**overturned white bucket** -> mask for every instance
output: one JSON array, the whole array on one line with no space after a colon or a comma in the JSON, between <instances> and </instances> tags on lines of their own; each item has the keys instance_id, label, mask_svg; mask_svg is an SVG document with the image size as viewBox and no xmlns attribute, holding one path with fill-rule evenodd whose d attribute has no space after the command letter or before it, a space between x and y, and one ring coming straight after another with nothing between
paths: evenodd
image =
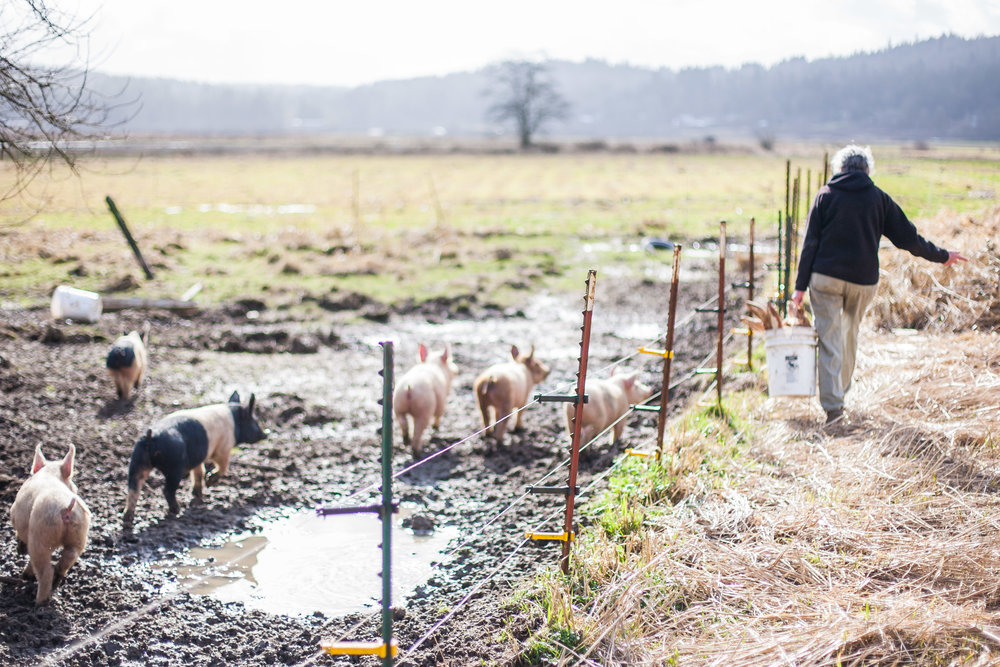
<instances>
[{"instance_id":1,"label":"overturned white bucket","mask_svg":"<svg viewBox=\"0 0 1000 667\"><path fill-rule=\"evenodd\" d=\"M100 318L102 311L102 304L100 294L93 292L79 289L63 285L59 285L54 291L51 306L51 312L52 318L57 320L68 319L91 322L95 322Z\"/></svg>"},{"instance_id":2,"label":"overturned white bucket","mask_svg":"<svg viewBox=\"0 0 1000 667\"><path fill-rule=\"evenodd\" d=\"M817 335L813 327L783 327L765 331L765 348L768 373L768 386L769 396L812 397L816 392Z\"/></svg>"}]
</instances>

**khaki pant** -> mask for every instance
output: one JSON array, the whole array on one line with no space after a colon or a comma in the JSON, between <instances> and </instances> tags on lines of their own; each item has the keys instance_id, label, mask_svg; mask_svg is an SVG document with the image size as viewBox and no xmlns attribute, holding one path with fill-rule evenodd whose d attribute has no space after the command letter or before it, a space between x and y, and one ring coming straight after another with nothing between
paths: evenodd
<instances>
[{"instance_id":1,"label":"khaki pant","mask_svg":"<svg viewBox=\"0 0 1000 667\"><path fill-rule=\"evenodd\" d=\"M844 404L844 396L850 387L855 365L858 333L861 321L877 290L877 285L860 285L821 274L813 273L809 287L815 327L819 338L818 363L818 381L821 407L826 411L842 408Z\"/></svg>"}]
</instances>

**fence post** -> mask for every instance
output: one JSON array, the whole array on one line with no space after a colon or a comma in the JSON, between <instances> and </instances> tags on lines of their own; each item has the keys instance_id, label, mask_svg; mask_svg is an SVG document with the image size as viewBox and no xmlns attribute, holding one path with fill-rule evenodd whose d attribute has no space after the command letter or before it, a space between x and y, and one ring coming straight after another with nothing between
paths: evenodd
<instances>
[{"instance_id":1,"label":"fence post","mask_svg":"<svg viewBox=\"0 0 1000 667\"><path fill-rule=\"evenodd\" d=\"M379 575L382 580L381 617L382 642L323 642L320 647L331 655L374 655L381 658L383 667L391 667L399 648L392 636L391 579L391 553L392 515L398 510L392 499L392 417L393 367L393 342L379 342L383 349L383 369L378 373L383 378L382 397L378 402L382 407L382 431L381 464L382 473L381 500L379 504L356 507L318 508L316 513L321 516L352 514L369 512L378 514L382 523L382 540L379 546L382 552L382 569Z\"/></svg>"},{"instance_id":2,"label":"fence post","mask_svg":"<svg viewBox=\"0 0 1000 667\"><path fill-rule=\"evenodd\" d=\"M571 457L568 482L567 505L564 526L564 532L570 537L573 533L573 517L575 501L575 491L577 475L585 391L585 384L589 353L589 347L596 282L596 270L590 269L586 283L585 307L583 314L583 321L576 394L577 401L575 407ZM570 538L562 542L561 568L564 574L569 574Z\"/></svg>"},{"instance_id":3,"label":"fence post","mask_svg":"<svg viewBox=\"0 0 1000 667\"><path fill-rule=\"evenodd\" d=\"M786 214L784 229L785 233L784 264L783 268L784 275L780 276L782 285L781 289L780 312L782 316L787 315L787 302L790 297L789 290L791 278L790 269L792 261L791 255L792 249L793 217Z\"/></svg>"},{"instance_id":4,"label":"fence post","mask_svg":"<svg viewBox=\"0 0 1000 667\"><path fill-rule=\"evenodd\" d=\"M775 296L780 307L783 297L783 265L782 261L783 255L783 219L781 209L777 214L777 271L776 292Z\"/></svg>"},{"instance_id":5,"label":"fence post","mask_svg":"<svg viewBox=\"0 0 1000 667\"><path fill-rule=\"evenodd\" d=\"M145 275L148 280L152 280L154 276L144 259L140 251L136 242L132 236L121 213L118 210L110 195L106 197L106 202L111 212Z\"/></svg>"},{"instance_id":6,"label":"fence post","mask_svg":"<svg viewBox=\"0 0 1000 667\"><path fill-rule=\"evenodd\" d=\"M679 279L679 266L682 247L679 243L674 246L674 256L668 313L668 317L662 373L661 392L657 428L657 450L656 457L657 461L662 460L665 429L666 423L672 360L674 355L673 351Z\"/></svg>"},{"instance_id":7,"label":"fence post","mask_svg":"<svg viewBox=\"0 0 1000 667\"><path fill-rule=\"evenodd\" d=\"M596 270L590 269L586 283L585 305L583 320L576 393L570 396L536 395L534 399L540 402L570 402L575 404L568 483L566 487L552 487L530 486L526 488L529 493L565 493L567 500L563 533L527 533L528 539L557 540L562 541L561 568L564 574L569 574L569 559L571 543L574 538L573 531L573 522L580 443L582 424L583 405L587 402L585 386L588 361L591 326L596 284Z\"/></svg>"},{"instance_id":8,"label":"fence post","mask_svg":"<svg viewBox=\"0 0 1000 667\"><path fill-rule=\"evenodd\" d=\"M725 262L727 241L726 234L726 221L720 221L719 264L718 307L718 325L716 373L716 384L717 402L720 412L722 407L723 361L723 338L725 310Z\"/></svg>"},{"instance_id":9,"label":"fence post","mask_svg":"<svg viewBox=\"0 0 1000 667\"><path fill-rule=\"evenodd\" d=\"M383 369L381 373L383 377L382 415L382 503L380 516L382 521L382 572L382 628L383 646L392 647L391 563L392 515L393 511L392 496L392 436L393 430L392 407L394 355L393 342L379 342L383 349ZM393 663L393 652L387 649L381 659L384 667L391 667Z\"/></svg>"}]
</instances>

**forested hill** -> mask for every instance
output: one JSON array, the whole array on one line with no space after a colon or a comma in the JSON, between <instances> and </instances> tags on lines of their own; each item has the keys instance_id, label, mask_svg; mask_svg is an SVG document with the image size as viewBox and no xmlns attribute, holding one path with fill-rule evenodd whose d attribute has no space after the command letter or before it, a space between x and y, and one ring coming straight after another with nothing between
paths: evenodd
<instances>
[{"instance_id":1,"label":"forested hill","mask_svg":"<svg viewBox=\"0 0 1000 667\"><path fill-rule=\"evenodd\" d=\"M646 69L591 60L580 63L553 61L548 64L560 91L572 106L569 119L546 127L546 135L594 139L727 137L925 140L933 139L1000 140L1000 36L971 39L945 36L868 53L820 60L791 59L770 67L749 64L740 68ZM383 82L354 88L287 86L210 85L159 79L130 79L125 97L141 99L141 103L121 110L132 115L119 128L131 134L252 134L327 133L465 137L493 135L500 129L485 120L490 80L486 70L441 76ZM121 89L123 79L93 74L93 85L111 94Z\"/></svg>"}]
</instances>

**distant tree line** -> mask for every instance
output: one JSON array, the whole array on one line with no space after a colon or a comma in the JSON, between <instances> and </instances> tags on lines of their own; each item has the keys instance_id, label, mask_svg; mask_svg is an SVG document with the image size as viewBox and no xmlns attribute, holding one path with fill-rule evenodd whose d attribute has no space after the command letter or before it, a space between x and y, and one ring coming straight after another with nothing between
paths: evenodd
<instances>
[{"instance_id":1,"label":"distant tree line","mask_svg":"<svg viewBox=\"0 0 1000 667\"><path fill-rule=\"evenodd\" d=\"M945 36L868 53L813 61L791 59L770 67L751 64L738 68L645 69L593 60L577 63L551 61L545 64L554 87L567 103L568 115L546 125L547 136L586 138L676 138L744 136L785 139L795 138L927 140L931 139L1000 140L1000 37L964 38ZM491 113L490 69L381 83L351 88L284 86L208 85L160 79L132 79L127 87L131 94L141 94L142 109L117 119L128 133L235 135L260 134L328 133L425 136L490 136L504 128ZM90 85L110 93L122 88L123 80L91 74Z\"/></svg>"}]
</instances>

